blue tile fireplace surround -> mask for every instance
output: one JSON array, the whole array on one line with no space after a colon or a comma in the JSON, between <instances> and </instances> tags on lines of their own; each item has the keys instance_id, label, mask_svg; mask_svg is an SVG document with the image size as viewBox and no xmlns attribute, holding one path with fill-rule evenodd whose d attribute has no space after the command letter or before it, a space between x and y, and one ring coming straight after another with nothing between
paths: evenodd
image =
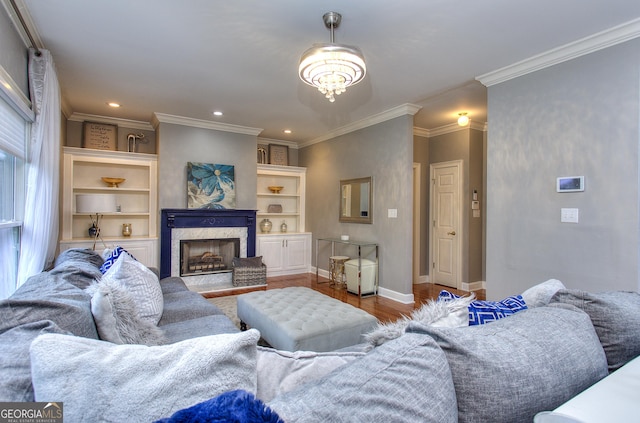
<instances>
[{"instance_id":1,"label":"blue tile fireplace surround","mask_svg":"<svg viewBox=\"0 0 640 423\"><path fill-rule=\"evenodd\" d=\"M251 257L255 256L256 235L256 210L250 210L226 209L222 210L197 209L161 209L161 222L160 247L161 251L160 264L160 278L171 276L171 252L172 230L178 228L247 228L247 257Z\"/></svg>"}]
</instances>

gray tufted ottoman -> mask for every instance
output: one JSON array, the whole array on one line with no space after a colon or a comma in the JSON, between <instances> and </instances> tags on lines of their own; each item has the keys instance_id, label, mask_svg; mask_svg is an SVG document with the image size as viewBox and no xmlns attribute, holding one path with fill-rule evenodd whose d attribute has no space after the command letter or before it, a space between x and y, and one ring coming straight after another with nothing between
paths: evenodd
<instances>
[{"instance_id":1,"label":"gray tufted ottoman","mask_svg":"<svg viewBox=\"0 0 640 423\"><path fill-rule=\"evenodd\" d=\"M361 343L363 334L369 332L377 326L377 319L368 313L350 305L305 287L291 287L287 288L253 292L237 296L237 311L239 319L251 327L259 330L263 339L276 349L290 351L306 350L319 352L330 351Z\"/></svg>"}]
</instances>

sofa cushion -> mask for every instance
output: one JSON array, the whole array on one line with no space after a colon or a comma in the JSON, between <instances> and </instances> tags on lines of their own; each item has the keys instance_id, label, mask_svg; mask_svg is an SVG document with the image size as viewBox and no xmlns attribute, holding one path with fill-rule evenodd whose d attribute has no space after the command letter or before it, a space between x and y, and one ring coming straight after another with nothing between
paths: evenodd
<instances>
[{"instance_id":1,"label":"sofa cushion","mask_svg":"<svg viewBox=\"0 0 640 423\"><path fill-rule=\"evenodd\" d=\"M256 392L256 344L260 334L256 330L246 332L203 337L165 346L119 345L72 336L47 334L39 337L31 344L31 359L35 397L36 401L56 401L64 403L65 421L90 422L103 421L107 416L109 421L130 422L148 422L169 416L180 409L188 407L230 390L240 389Z\"/></svg>"},{"instance_id":2,"label":"sofa cushion","mask_svg":"<svg viewBox=\"0 0 640 423\"><path fill-rule=\"evenodd\" d=\"M203 297L199 293L187 290L170 293L163 296L163 301L164 305L162 318L157 325L162 326L167 324L213 315L223 315L223 312L213 304L209 302Z\"/></svg>"},{"instance_id":3,"label":"sofa cushion","mask_svg":"<svg viewBox=\"0 0 640 423\"><path fill-rule=\"evenodd\" d=\"M176 292L188 291L188 289L182 278L178 277L168 277L160 279L159 281L163 295Z\"/></svg>"},{"instance_id":4,"label":"sofa cushion","mask_svg":"<svg viewBox=\"0 0 640 423\"><path fill-rule=\"evenodd\" d=\"M632 359L640 355L640 294L636 292L613 291L609 292L591 293L578 290L560 290L553 297L551 302L569 304L579 308L588 314L599 338L607 357L609 371L612 372L621 367Z\"/></svg>"},{"instance_id":5,"label":"sofa cushion","mask_svg":"<svg viewBox=\"0 0 640 423\"><path fill-rule=\"evenodd\" d=\"M257 391L256 396L263 401L270 401L278 395L292 390L305 383L310 382L326 375L345 364L364 356L365 352L323 352L301 351L291 352L258 346L257 357Z\"/></svg>"},{"instance_id":6,"label":"sofa cushion","mask_svg":"<svg viewBox=\"0 0 640 423\"><path fill-rule=\"evenodd\" d=\"M427 334L435 340L445 353L450 367L457 396L459 417L459 422L518 422L531 421L537 412L553 409L607 375L606 358L588 316L579 310L554 307L539 307L518 313L490 324L460 328L436 328L412 322L407 331Z\"/></svg>"},{"instance_id":7,"label":"sofa cushion","mask_svg":"<svg viewBox=\"0 0 640 423\"><path fill-rule=\"evenodd\" d=\"M504 298L506 299L499 301L492 301L474 300L468 305L469 326L480 325L498 320L511 315L519 311L528 309L521 295ZM444 290L439 293L437 301L450 301L461 298L457 295Z\"/></svg>"},{"instance_id":8,"label":"sofa cushion","mask_svg":"<svg viewBox=\"0 0 640 423\"><path fill-rule=\"evenodd\" d=\"M125 286L131 295L141 318L149 321L156 325L159 321L163 312L163 298L162 291L157 276L145 266L126 253L121 253L118 258L102 277L102 281L116 281Z\"/></svg>"},{"instance_id":9,"label":"sofa cushion","mask_svg":"<svg viewBox=\"0 0 640 423\"><path fill-rule=\"evenodd\" d=\"M0 402L34 402L34 397L31 379L31 367L29 355L29 347L32 341L41 334L50 333L67 333L49 320L27 323L0 333Z\"/></svg>"},{"instance_id":10,"label":"sofa cushion","mask_svg":"<svg viewBox=\"0 0 640 423\"><path fill-rule=\"evenodd\" d=\"M346 364L328 375L277 397L267 404L287 423L338 422L405 422L438 423L457 422L456 398L449 368L444 354L432 338L419 334L406 334L375 349L363 357Z\"/></svg>"},{"instance_id":11,"label":"sofa cushion","mask_svg":"<svg viewBox=\"0 0 640 423\"><path fill-rule=\"evenodd\" d=\"M174 343L196 337L229 333L236 333L240 331L229 318L222 314L218 315L214 315L204 316L183 321L175 322L157 327L162 330L167 343Z\"/></svg>"},{"instance_id":12,"label":"sofa cushion","mask_svg":"<svg viewBox=\"0 0 640 423\"><path fill-rule=\"evenodd\" d=\"M114 280L105 279L98 284L93 285L87 290L93 294L91 301L91 310L96 324L100 339L118 344L132 344L159 345L166 342L162 331L153 323L140 317L135 303L126 287Z\"/></svg>"}]
</instances>

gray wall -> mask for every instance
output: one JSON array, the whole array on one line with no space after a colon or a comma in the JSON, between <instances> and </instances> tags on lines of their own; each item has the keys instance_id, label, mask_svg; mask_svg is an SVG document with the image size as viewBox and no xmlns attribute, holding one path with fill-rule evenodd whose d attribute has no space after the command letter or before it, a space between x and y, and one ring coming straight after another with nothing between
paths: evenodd
<instances>
[{"instance_id":1,"label":"gray wall","mask_svg":"<svg viewBox=\"0 0 640 423\"><path fill-rule=\"evenodd\" d=\"M488 91L487 216L487 296L494 299L521 292L532 285L555 277L569 287L593 291L614 290L638 290L639 226L638 193L639 189L638 158L640 103L640 40L636 39L490 87ZM555 193L556 176L584 175L586 188L582 193ZM560 211L562 207L579 208L579 224L560 223Z\"/></svg>"},{"instance_id":2,"label":"gray wall","mask_svg":"<svg viewBox=\"0 0 640 423\"><path fill-rule=\"evenodd\" d=\"M0 64L15 82L26 97L30 99L28 84L28 75L27 71L28 57L28 51L18 34L13 24L7 14L5 8L0 6Z\"/></svg>"},{"instance_id":3,"label":"gray wall","mask_svg":"<svg viewBox=\"0 0 640 423\"><path fill-rule=\"evenodd\" d=\"M306 229L313 233L314 238L337 237L347 233L352 239L380 243L380 286L402 294L412 294L412 225L413 205L412 195L413 117L407 115L300 149L299 154L299 165L307 168ZM339 211L339 180L373 176L374 180L373 207L373 224L340 223L338 219ZM318 259L320 269L328 269L328 258L325 250ZM390 207L398 209L398 219L388 218L387 211ZM313 264L315 265L315 242Z\"/></svg>"},{"instance_id":4,"label":"gray wall","mask_svg":"<svg viewBox=\"0 0 640 423\"><path fill-rule=\"evenodd\" d=\"M192 127L166 123L160 123L156 130L159 161L158 169L159 197L159 208L187 208L186 181L186 168L188 162L198 162L235 165L236 200L236 209L256 209L257 173L257 162L256 158L257 140L255 136Z\"/></svg>"}]
</instances>

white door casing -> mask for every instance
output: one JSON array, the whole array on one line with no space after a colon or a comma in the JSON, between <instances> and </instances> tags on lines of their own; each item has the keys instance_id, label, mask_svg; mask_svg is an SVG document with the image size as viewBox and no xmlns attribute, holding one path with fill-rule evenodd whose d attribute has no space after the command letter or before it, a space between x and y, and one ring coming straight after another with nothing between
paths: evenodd
<instances>
[{"instance_id":1,"label":"white door casing","mask_svg":"<svg viewBox=\"0 0 640 423\"><path fill-rule=\"evenodd\" d=\"M431 196L431 207L432 233L430 244L431 279L433 283L460 289L460 284L462 257L462 194L462 160L431 164L431 179L432 183Z\"/></svg>"}]
</instances>

